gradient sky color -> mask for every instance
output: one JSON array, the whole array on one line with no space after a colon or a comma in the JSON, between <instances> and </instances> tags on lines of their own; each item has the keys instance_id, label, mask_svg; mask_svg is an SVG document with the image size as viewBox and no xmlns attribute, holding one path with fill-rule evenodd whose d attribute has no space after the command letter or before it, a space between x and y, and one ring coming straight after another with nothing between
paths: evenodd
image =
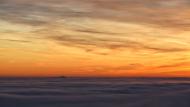
<instances>
[{"instance_id":1,"label":"gradient sky color","mask_svg":"<svg viewBox=\"0 0 190 107\"><path fill-rule=\"evenodd\" d=\"M190 0L0 0L0 76L59 76L63 75L68 76L90 76L105 77L146 76L150 77L154 76L169 77L190 77Z\"/></svg>"}]
</instances>

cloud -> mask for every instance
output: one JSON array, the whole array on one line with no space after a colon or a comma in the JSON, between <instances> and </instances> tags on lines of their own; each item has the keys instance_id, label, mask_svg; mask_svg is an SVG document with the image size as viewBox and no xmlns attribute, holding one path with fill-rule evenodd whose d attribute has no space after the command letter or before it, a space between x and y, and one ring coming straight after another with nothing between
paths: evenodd
<instances>
[{"instance_id":1,"label":"cloud","mask_svg":"<svg viewBox=\"0 0 190 107\"><path fill-rule=\"evenodd\" d=\"M97 38L85 37L83 38L79 36L80 37L73 35L64 35L60 36L50 36L49 39L51 39L58 43L66 46L70 46L79 47L84 49L89 50L89 47L92 46L92 49L94 52L93 47L109 49L110 50L115 50L126 49L140 51L138 50L152 51L164 53L167 52L178 52L189 51L189 49L188 48L180 47L173 47L171 46L163 47L155 45L152 45L152 46L142 42L142 43L140 42L128 40L122 40L115 38L116 39L108 38ZM91 52L93 51L89 51Z\"/></svg>"},{"instance_id":2,"label":"cloud","mask_svg":"<svg viewBox=\"0 0 190 107\"><path fill-rule=\"evenodd\" d=\"M159 52L178 52L189 51L189 49L181 47L157 47L145 46L144 48L149 50L153 50Z\"/></svg>"},{"instance_id":3,"label":"cloud","mask_svg":"<svg viewBox=\"0 0 190 107\"><path fill-rule=\"evenodd\" d=\"M190 4L188 0L173 0L169 1L159 0L154 1L150 0L145 0L141 1L137 0L130 1L132 0L99 0L101 1L93 0L53 0L55 1L47 0L43 0L39 1L35 0L9 0L5 1L1 1L0 10L0 18L6 20L14 22L35 25L42 25L56 20L53 19L61 20L62 19L74 17L76 18L87 17L95 19L113 20L117 21L128 22L143 24L148 24L153 26L179 29L183 30L185 29L189 29L190 25L189 20L190 16L188 13L189 8L189 4Z\"/></svg>"},{"instance_id":4,"label":"cloud","mask_svg":"<svg viewBox=\"0 0 190 107\"><path fill-rule=\"evenodd\" d=\"M156 34L154 34L158 32L160 32L155 30L155 33L154 32L149 32L150 29L145 26L130 28L130 26L134 26L136 25L124 26L118 26L119 31L114 27L111 26L115 24L116 23L106 22L112 27L110 27L102 25L102 28L98 28L93 24L87 24L87 28L83 27L85 28L75 29L79 27L72 24L72 28L67 28L60 26L49 26L48 28L38 32L39 34L44 35L46 39L52 40L62 45L69 46L79 47L84 49L86 50L90 50L96 51L93 49L94 47L98 48L102 48L112 50L137 50L135 51L143 50L147 51L164 52L178 52L189 51L188 43L186 43L180 40L170 37L160 36ZM98 21L100 22L94 22L97 23L106 23L102 21ZM86 25L86 23L81 22L82 25ZM114 33L113 31L109 29L116 29ZM130 29L126 32L125 29ZM135 33L130 31L134 31L138 33ZM146 31L148 28L148 32ZM92 49L89 48L92 47ZM109 27L107 28L104 27ZM51 29L56 29L54 30Z\"/></svg>"},{"instance_id":5,"label":"cloud","mask_svg":"<svg viewBox=\"0 0 190 107\"><path fill-rule=\"evenodd\" d=\"M116 73L122 71L134 73L132 72L140 69L144 67L145 66L139 63L129 63L129 64L114 66L108 66L110 67L106 66L93 66L86 68L89 69L94 72L102 72L103 73L108 72L112 72Z\"/></svg>"},{"instance_id":6,"label":"cloud","mask_svg":"<svg viewBox=\"0 0 190 107\"><path fill-rule=\"evenodd\" d=\"M158 66L157 68L173 68L180 67L189 66L190 64L190 62L179 62L177 63L171 64Z\"/></svg>"},{"instance_id":7,"label":"cloud","mask_svg":"<svg viewBox=\"0 0 190 107\"><path fill-rule=\"evenodd\" d=\"M77 32L87 33L94 34L100 34L113 35L118 35L118 33L113 33L107 32L99 31L88 29L76 29Z\"/></svg>"},{"instance_id":8,"label":"cloud","mask_svg":"<svg viewBox=\"0 0 190 107\"><path fill-rule=\"evenodd\" d=\"M40 26L42 31L47 30L45 34L37 31L32 35L37 36L44 37L45 39L52 40L62 45L66 45L80 47L88 51L90 45L91 46L101 48L105 48L111 50L121 49L121 48L133 50L143 50L161 52L180 52L189 50L188 43L184 44L169 42L176 38L176 35L170 35L166 34L162 29L169 28L180 30L188 30L190 27L189 19L190 17L188 10L189 10L189 0L174 0L170 1L158 0L154 1L150 0L142 0L144 1L136 0L98 0L100 1L94 0L40 0L42 1L34 0L6 0L1 1L0 8L0 19L14 23L24 24L36 27L36 26ZM131 25L122 27L122 31L120 31L121 26L117 27L119 23L128 24L133 24ZM105 20L109 22L114 22L116 23L111 23L101 24L105 22L97 21L95 20ZM52 25L59 25L54 28L46 28ZM69 29L70 33L66 32L60 32L65 29ZM132 28L137 25L142 26L139 28ZM147 30L147 27L151 27L152 29ZM53 30L55 29L59 29L59 31ZM165 37L168 41L164 41ZM94 23L88 24L94 21ZM183 37L180 39L184 39Z\"/></svg>"},{"instance_id":9,"label":"cloud","mask_svg":"<svg viewBox=\"0 0 190 107\"><path fill-rule=\"evenodd\" d=\"M15 42L25 43L29 43L33 41L24 40L20 40L12 39L0 39L0 41L4 41Z\"/></svg>"}]
</instances>

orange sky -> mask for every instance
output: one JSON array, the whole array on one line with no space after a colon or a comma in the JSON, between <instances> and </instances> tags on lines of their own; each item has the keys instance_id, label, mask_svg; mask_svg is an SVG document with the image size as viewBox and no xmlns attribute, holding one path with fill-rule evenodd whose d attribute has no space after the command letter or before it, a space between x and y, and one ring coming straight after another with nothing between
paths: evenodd
<instances>
[{"instance_id":1,"label":"orange sky","mask_svg":"<svg viewBox=\"0 0 190 107\"><path fill-rule=\"evenodd\" d=\"M80 76L113 77L123 77L132 76L139 77L144 76L153 77L157 76L166 77L190 77L190 4L189 0L116 0L35 0L8 0L4 1L0 1L0 76L59 76L63 75L68 76Z\"/></svg>"}]
</instances>

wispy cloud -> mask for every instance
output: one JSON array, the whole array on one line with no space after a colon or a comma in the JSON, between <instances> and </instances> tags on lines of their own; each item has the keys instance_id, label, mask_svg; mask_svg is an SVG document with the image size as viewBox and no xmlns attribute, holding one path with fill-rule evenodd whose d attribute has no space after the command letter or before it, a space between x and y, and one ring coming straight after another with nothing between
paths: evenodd
<instances>
[{"instance_id":1,"label":"wispy cloud","mask_svg":"<svg viewBox=\"0 0 190 107\"><path fill-rule=\"evenodd\" d=\"M68 25L72 27L76 25L72 25L73 21L83 25L87 24L79 21L85 21L88 17L88 20L92 21L97 20L107 20L111 22L131 23L144 26L144 27L148 26L152 27L156 29L163 29L159 27L170 28L175 28L184 30L188 30L190 26L189 19L190 15L188 15L189 5L189 0L174 0L170 1L156 0L157 1L145 0L141 1L137 0L116 0L103 0L99 1L93 0L87 1L89 0L62 0L48 1L44 0L40 1L35 0L31 1L21 0L8 0L6 1L1 1L0 8L0 19L14 23L25 24L33 26L38 26L45 27L52 23L62 25L67 27ZM61 43L69 43L75 45L94 45L102 47L106 47L111 49L124 48L134 48L159 51L162 52L170 52L183 51L188 50L187 47L180 46L178 47L169 47L156 46L153 44L148 45L144 42L141 42L123 39L120 38L121 32L117 31L119 28L113 29L115 32L101 31L101 28L91 29L77 29L81 27L80 26L71 30L81 33L85 33L90 35L88 36L83 36L86 34L77 34L79 35L71 34L59 34L59 36L52 34L49 38L57 41ZM143 37L136 39L145 39L150 37L158 39L153 35L157 35L156 32L150 30L148 33L142 34L146 31L140 31L139 33L138 29L132 29L138 32L132 32L125 35L127 37L129 37L135 33L137 35L143 35ZM111 35L106 37L97 37L97 35ZM49 29L43 29L48 31L51 33L53 28ZM109 24L105 25L100 27L109 26ZM93 24L99 25L100 22ZM170 38L176 37L171 35ZM111 23L110 26L115 26ZM164 37L159 37L164 39ZM63 23L63 21L67 21Z\"/></svg>"},{"instance_id":2,"label":"wispy cloud","mask_svg":"<svg viewBox=\"0 0 190 107\"><path fill-rule=\"evenodd\" d=\"M137 24L131 24L115 25L118 27L114 27L115 24L120 24L118 23L112 23L112 21L108 21L104 22L104 20L102 20L89 24L87 20L87 22L81 22L83 26L78 25L78 22L76 22L66 23L69 25L63 26L59 22L58 26L54 26L49 25L46 29L40 30L37 33L44 36L47 40L52 40L62 45L66 46L70 46L79 47L89 50L90 47L94 47L112 50L122 50L151 51L164 53L167 52L180 52L189 51L189 43L180 39L173 37L166 33L166 34L161 30L153 29L146 26L140 26ZM100 23L99 24L97 28L96 23Z\"/></svg>"},{"instance_id":3,"label":"wispy cloud","mask_svg":"<svg viewBox=\"0 0 190 107\"><path fill-rule=\"evenodd\" d=\"M63 36L53 36L48 38L54 40L63 45L75 46L76 47L81 47L85 49L85 45L87 50L89 47L87 46L93 46L101 48L106 48L111 50L115 50L123 48L125 49L136 50L146 50L160 52L176 52L189 51L189 49L188 48L178 47L163 47L147 45L144 43L137 42L135 41L125 40L113 39L95 38L79 38L76 36L69 35L65 35Z\"/></svg>"},{"instance_id":4,"label":"wispy cloud","mask_svg":"<svg viewBox=\"0 0 190 107\"><path fill-rule=\"evenodd\" d=\"M54 21L55 18L58 19L74 17L86 17L102 19L120 21L137 23L142 24L149 24L155 26L167 27L171 28L184 29L189 29L190 25L189 20L188 22L189 17L190 17L188 13L189 9L189 0L174 0L170 1L158 0L154 1L150 0L142 0L144 1L135 0L131 1L131 0L103 0L99 1L93 0L88 1L86 0L61 0L49 1L45 0L41 1L33 0L34 1L28 0L9 0L7 1L1 1L0 9L1 9L0 13L1 19L3 19L19 23L23 23L27 24L38 25L42 24L49 23L49 21Z\"/></svg>"},{"instance_id":5,"label":"wispy cloud","mask_svg":"<svg viewBox=\"0 0 190 107\"><path fill-rule=\"evenodd\" d=\"M26 40L22 40L10 39L0 39L0 41L4 41L15 42L28 43L33 42L31 41Z\"/></svg>"},{"instance_id":6,"label":"wispy cloud","mask_svg":"<svg viewBox=\"0 0 190 107\"><path fill-rule=\"evenodd\" d=\"M157 68L171 68L184 67L186 66L187 68L190 64L190 62L177 62L179 63L170 64L158 66Z\"/></svg>"}]
</instances>

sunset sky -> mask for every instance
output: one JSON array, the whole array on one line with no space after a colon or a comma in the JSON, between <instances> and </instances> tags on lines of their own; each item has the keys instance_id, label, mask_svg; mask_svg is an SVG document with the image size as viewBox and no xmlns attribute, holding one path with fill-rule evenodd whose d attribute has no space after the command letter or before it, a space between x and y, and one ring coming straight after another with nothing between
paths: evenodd
<instances>
[{"instance_id":1,"label":"sunset sky","mask_svg":"<svg viewBox=\"0 0 190 107\"><path fill-rule=\"evenodd\" d=\"M69 76L122 77L129 77L133 76L138 77L144 76L151 77L159 76L164 77L190 77L190 0L0 0L0 77L11 76Z\"/></svg>"}]
</instances>

